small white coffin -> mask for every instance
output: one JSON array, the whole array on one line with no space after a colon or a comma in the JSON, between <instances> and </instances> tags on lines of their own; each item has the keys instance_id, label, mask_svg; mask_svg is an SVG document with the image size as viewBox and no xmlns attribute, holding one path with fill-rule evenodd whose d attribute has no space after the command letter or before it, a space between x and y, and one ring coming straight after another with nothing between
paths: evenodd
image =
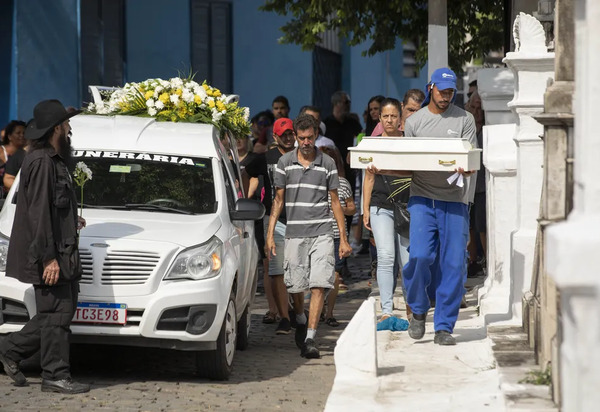
<instances>
[{"instance_id":1,"label":"small white coffin","mask_svg":"<svg viewBox=\"0 0 600 412\"><path fill-rule=\"evenodd\" d=\"M352 168L366 169L371 163L379 169L390 170L425 171L451 171L460 167L467 171L472 170L479 170L480 164L481 149L473 148L468 139L455 138L403 137L364 137L357 146L349 148L351 155L350 164Z\"/></svg>"}]
</instances>

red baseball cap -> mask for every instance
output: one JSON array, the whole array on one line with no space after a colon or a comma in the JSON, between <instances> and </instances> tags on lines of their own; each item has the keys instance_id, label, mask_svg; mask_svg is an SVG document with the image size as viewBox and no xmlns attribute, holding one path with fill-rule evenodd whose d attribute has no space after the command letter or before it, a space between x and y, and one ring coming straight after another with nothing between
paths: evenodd
<instances>
[{"instance_id":1,"label":"red baseball cap","mask_svg":"<svg viewBox=\"0 0 600 412\"><path fill-rule=\"evenodd\" d=\"M273 131L277 136L281 136L283 135L285 131L289 130L293 131L293 122L291 119L287 118L280 118L275 121L275 122L273 126Z\"/></svg>"}]
</instances>

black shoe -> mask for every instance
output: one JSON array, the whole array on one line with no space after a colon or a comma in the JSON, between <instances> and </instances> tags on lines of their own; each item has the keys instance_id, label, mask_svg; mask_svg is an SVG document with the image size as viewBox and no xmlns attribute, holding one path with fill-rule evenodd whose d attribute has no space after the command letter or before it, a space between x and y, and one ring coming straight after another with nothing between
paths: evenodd
<instances>
[{"instance_id":1,"label":"black shoe","mask_svg":"<svg viewBox=\"0 0 600 412\"><path fill-rule=\"evenodd\" d=\"M52 380L42 379L42 383L41 388L42 392L54 392L66 394L75 394L89 392L90 390L90 385L81 383L75 382L70 378L63 379L57 380Z\"/></svg>"},{"instance_id":2,"label":"black shoe","mask_svg":"<svg viewBox=\"0 0 600 412\"><path fill-rule=\"evenodd\" d=\"M307 358L312 359L316 359L320 358L320 353L318 349L314 340L312 339L306 339L301 349L301 356Z\"/></svg>"},{"instance_id":3,"label":"black shoe","mask_svg":"<svg viewBox=\"0 0 600 412\"><path fill-rule=\"evenodd\" d=\"M467 277L469 278L473 278L478 277L483 274L483 269L481 265L477 262L471 262L468 264L467 273Z\"/></svg>"},{"instance_id":4,"label":"black shoe","mask_svg":"<svg viewBox=\"0 0 600 412\"><path fill-rule=\"evenodd\" d=\"M295 342L298 348L301 349L303 348L304 342L306 338L307 332L307 324L297 324L295 332Z\"/></svg>"},{"instance_id":5,"label":"black shoe","mask_svg":"<svg viewBox=\"0 0 600 412\"><path fill-rule=\"evenodd\" d=\"M18 364L14 361L8 358L2 354L0 354L0 361L2 364L6 373L14 382L15 386L26 386L27 382L26 378L20 370Z\"/></svg>"},{"instance_id":6,"label":"black shoe","mask_svg":"<svg viewBox=\"0 0 600 412\"><path fill-rule=\"evenodd\" d=\"M291 329L290 320L286 318L282 318L277 328L275 333L278 335L286 335L290 333Z\"/></svg>"},{"instance_id":7,"label":"black shoe","mask_svg":"<svg viewBox=\"0 0 600 412\"><path fill-rule=\"evenodd\" d=\"M296 317L296 315L294 310L293 308L288 310L288 314L291 328L295 329L297 324Z\"/></svg>"},{"instance_id":8,"label":"black shoe","mask_svg":"<svg viewBox=\"0 0 600 412\"><path fill-rule=\"evenodd\" d=\"M413 315L409 325L408 332L409 336L413 339L417 340L422 339L425 333L425 326L426 314L421 314L421 315L413 313Z\"/></svg>"},{"instance_id":9,"label":"black shoe","mask_svg":"<svg viewBox=\"0 0 600 412\"><path fill-rule=\"evenodd\" d=\"M455 345L456 345L456 340L448 331L442 330L435 332L434 343L437 344L446 346Z\"/></svg>"}]
</instances>

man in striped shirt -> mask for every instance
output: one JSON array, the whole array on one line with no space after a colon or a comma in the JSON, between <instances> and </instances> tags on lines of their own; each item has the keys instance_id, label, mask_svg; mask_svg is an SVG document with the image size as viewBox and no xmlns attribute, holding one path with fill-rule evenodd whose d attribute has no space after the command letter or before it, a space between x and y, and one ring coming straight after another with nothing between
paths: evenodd
<instances>
[{"instance_id":1,"label":"man in striped shirt","mask_svg":"<svg viewBox=\"0 0 600 412\"><path fill-rule=\"evenodd\" d=\"M277 165L274 178L276 194L272 207L266 243L267 249L272 255L276 255L274 236L276 222L285 202L287 218L284 253L284 280L289 292L293 298L297 324L295 339L301 351L301 356L308 358L319 358L320 354L314 339L324 299L324 288L333 288L334 276L334 245L332 223L329 213L328 192L331 196L331 208L339 228L344 226L344 218L337 192L339 181L334 160L314 147L318 133L318 124L314 117L305 114L299 116L294 122L294 131L298 144L297 148L281 157ZM340 234L339 256L348 256L351 252L345 232ZM311 296L308 324L303 312L304 294L306 289L311 289Z\"/></svg>"}]
</instances>

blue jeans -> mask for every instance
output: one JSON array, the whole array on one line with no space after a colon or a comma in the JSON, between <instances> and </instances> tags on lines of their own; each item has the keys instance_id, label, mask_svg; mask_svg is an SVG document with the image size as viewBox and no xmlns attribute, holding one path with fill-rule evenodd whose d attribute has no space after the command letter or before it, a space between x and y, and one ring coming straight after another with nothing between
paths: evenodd
<instances>
[{"instance_id":1,"label":"blue jeans","mask_svg":"<svg viewBox=\"0 0 600 412\"><path fill-rule=\"evenodd\" d=\"M394 224L393 211L374 206L370 206L370 222L377 250L377 282L379 287L382 310L382 314L391 314L393 309L393 296L396 286L399 269L408 262L409 258L408 248L409 240L397 234L394 228ZM401 277L401 285L404 290L404 284Z\"/></svg>"},{"instance_id":2,"label":"blue jeans","mask_svg":"<svg viewBox=\"0 0 600 412\"><path fill-rule=\"evenodd\" d=\"M411 220L410 227L410 258L403 271L407 303L415 314L426 314L430 306L430 298L436 302L434 317L435 331L445 330L452 333L457 319L461 301L465 291L464 286L467 274L466 268L467 256L466 248L468 237L469 217L467 205L459 202L446 202L416 196L410 198L408 205Z\"/></svg>"}]
</instances>

